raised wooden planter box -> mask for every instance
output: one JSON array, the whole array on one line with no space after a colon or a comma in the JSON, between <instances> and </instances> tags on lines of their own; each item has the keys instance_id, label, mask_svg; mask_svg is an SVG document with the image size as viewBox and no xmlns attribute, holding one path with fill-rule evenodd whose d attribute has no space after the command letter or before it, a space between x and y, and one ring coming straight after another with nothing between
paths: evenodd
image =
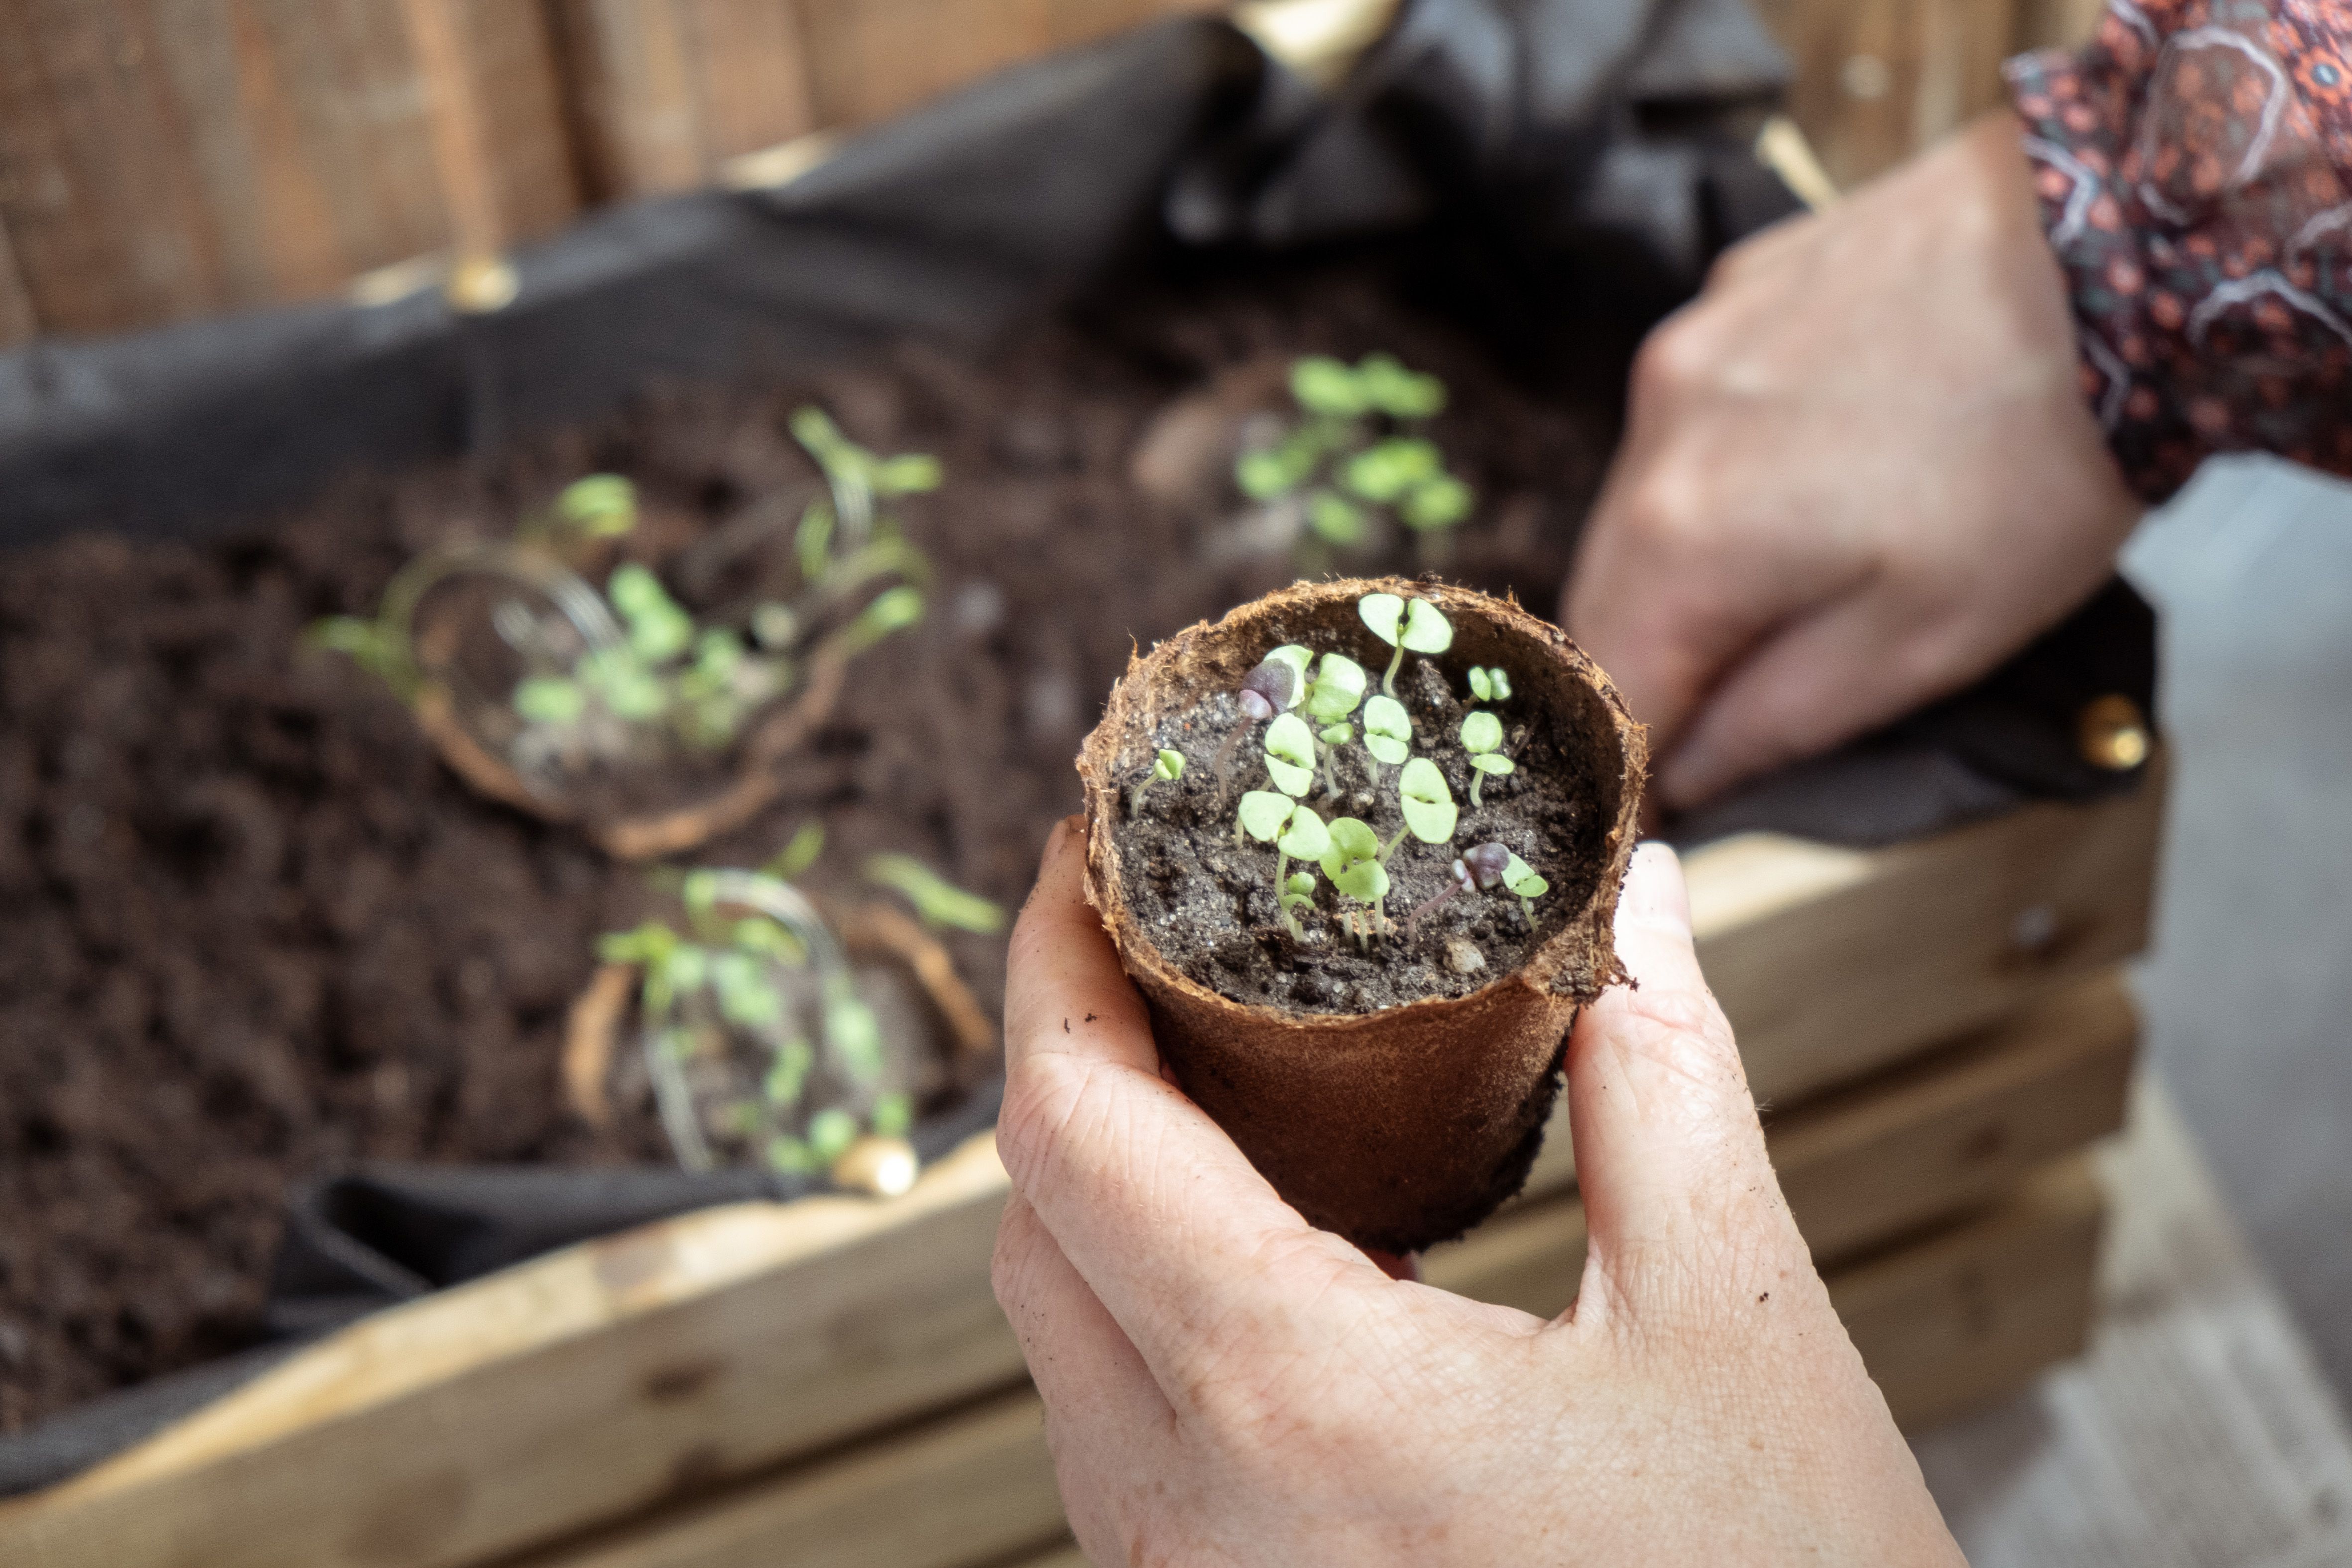
<instances>
[{"instance_id":1,"label":"raised wooden planter box","mask_svg":"<svg viewBox=\"0 0 2352 1568\"><path fill-rule=\"evenodd\" d=\"M450 1568L476 1564L982 1563L1052 1542L1061 1526L1019 1351L990 1293L987 1265L1006 1181L985 1138L939 1164L903 1199L730 1205L580 1247L362 1321L94 1472L0 1509L0 1563L272 1568ZM2110 970L2145 941L2162 791L2155 779L2133 795L2086 806L2045 805L1890 850L1854 853L1756 835L1708 846L1688 858L1703 962L1738 1029L1759 1098L1775 1106L1773 1145L1799 1218L1823 1258L1850 1256L1953 1215L2118 1125L2135 1029ZM2074 1346L2083 1330L2098 1207L2085 1179L2067 1166L1924 1239L1833 1270L1836 1299L1899 1413L1923 1419L2002 1388ZM1549 1314L1571 1297L1583 1240L1563 1121L1524 1199L1466 1241L1429 1258L1432 1282Z\"/></svg>"}]
</instances>

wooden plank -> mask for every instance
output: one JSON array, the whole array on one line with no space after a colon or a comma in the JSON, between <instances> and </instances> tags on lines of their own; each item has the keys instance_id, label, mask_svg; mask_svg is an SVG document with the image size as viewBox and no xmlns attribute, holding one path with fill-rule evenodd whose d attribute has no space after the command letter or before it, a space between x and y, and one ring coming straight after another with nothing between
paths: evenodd
<instances>
[{"instance_id":1,"label":"wooden plank","mask_svg":"<svg viewBox=\"0 0 2352 1568\"><path fill-rule=\"evenodd\" d=\"M907 1437L896 1437L722 1501L688 1509L649 1531L625 1528L607 1541L541 1559L570 1568L774 1568L821 1563L825 1568L932 1568L992 1563L1067 1532L1037 1400L1026 1386Z\"/></svg>"},{"instance_id":2,"label":"wooden plank","mask_svg":"<svg viewBox=\"0 0 2352 1568\"><path fill-rule=\"evenodd\" d=\"M1078 47L1165 16L1223 12L1225 0L798 0L816 121L825 127L859 126L888 118L1006 66L1060 49Z\"/></svg>"},{"instance_id":3,"label":"wooden plank","mask_svg":"<svg viewBox=\"0 0 2352 1568\"><path fill-rule=\"evenodd\" d=\"M2018 45L2023 0L1759 0L1757 10L1790 50L1797 69L1788 105L1837 185L1849 187L1893 166L2004 100L2000 65Z\"/></svg>"},{"instance_id":4,"label":"wooden plank","mask_svg":"<svg viewBox=\"0 0 2352 1568\"><path fill-rule=\"evenodd\" d=\"M2134 794L2088 805L2037 804L1993 820L1874 852L1843 850L1767 835L1743 835L1700 848L1686 862L1702 966L1733 1025L1759 1100L1788 1106L1999 1018L2071 979L2139 952L2147 940L2165 790L2159 769L2151 775Z\"/></svg>"},{"instance_id":5,"label":"wooden plank","mask_svg":"<svg viewBox=\"0 0 2352 1568\"><path fill-rule=\"evenodd\" d=\"M735 1205L571 1250L365 1321L89 1476L0 1510L0 1560L419 1568L469 1563L646 1507L667 1494L785 1462L1019 1377L1022 1362L988 1289L987 1263L1005 1184L986 1141L933 1170L902 1200ZM1911 1017L1979 1011L1969 987L2014 997L2014 977L1999 964L1946 966L1900 942L1906 907L1932 909L1927 940L2000 947L2022 897L2148 810L2126 801L2026 814L1958 834L1966 854L1927 844L1825 863L1805 847L1750 842L1733 862L1704 852L1691 858L1694 896L1717 949L1753 964L1763 957L1812 977L1814 998L1877 983L1867 966L1888 966L1949 994ZM1737 964L1717 988L1738 1015L1743 981ZM1976 910L1981 931L1942 918L1952 908ZM1480 1242L1507 1247L1515 1231L1493 1225ZM1765 972L1770 995L1791 991L1789 975ZM1873 892L1883 878L1902 889L1895 904ZM1895 927L1850 941L1856 921ZM1782 1018L1776 1049L1802 1040ZM1771 944L1750 940L1763 927L1790 932Z\"/></svg>"},{"instance_id":6,"label":"wooden plank","mask_svg":"<svg viewBox=\"0 0 2352 1568\"><path fill-rule=\"evenodd\" d=\"M50 332L95 333L330 292L361 273L443 247L449 230L433 158L428 106L399 0L0 0L0 216L37 317ZM549 232L578 205L540 7L515 4L451 6L456 43L475 88L488 203L509 239Z\"/></svg>"},{"instance_id":7,"label":"wooden plank","mask_svg":"<svg viewBox=\"0 0 2352 1568\"><path fill-rule=\"evenodd\" d=\"M2139 1032L2136 1012L2119 973L2105 972L2082 980L1950 1045L1767 1120L1770 1150L1792 1209L1819 1261L1831 1261L1984 1200L2046 1161L2121 1128ZM1520 1201L1540 1199L1574 1184L1574 1153L1565 1103L1555 1113Z\"/></svg>"},{"instance_id":8,"label":"wooden plank","mask_svg":"<svg viewBox=\"0 0 2352 1568\"><path fill-rule=\"evenodd\" d=\"M1826 1266L1991 1198L2036 1167L2123 1129L2140 1031L2137 1014L2120 974L2107 973L2082 982L1947 1052L1767 1121L1768 1139L1791 1211L1817 1261Z\"/></svg>"},{"instance_id":9,"label":"wooden plank","mask_svg":"<svg viewBox=\"0 0 2352 1568\"><path fill-rule=\"evenodd\" d=\"M1886 1253L1826 1273L1832 1301L1901 1425L1926 1426L2014 1390L2033 1373L2078 1351L2087 1331L2104 1201L2086 1156L2077 1154L2045 1166L1995 1206ZM1425 1259L1424 1278L1443 1289L1551 1318L1574 1300L1584 1261L1586 1235L1581 1205L1565 1198L1514 1215Z\"/></svg>"},{"instance_id":10,"label":"wooden plank","mask_svg":"<svg viewBox=\"0 0 2352 1568\"><path fill-rule=\"evenodd\" d=\"M1026 1389L905 1437L887 1438L854 1456L614 1531L600 1542L533 1557L516 1568L970 1568L1054 1534L1062 1521L1038 1404ZM2103 1202L2086 1159L2074 1158L2038 1174L2004 1204L1908 1247L1830 1279L1832 1299L1900 1424L1920 1426L2011 1394L2042 1369L2079 1351L2088 1333ZM1518 1215L1433 1264L1433 1284L1550 1316L1572 1299L1585 1246L1580 1208L1569 1201ZM1083 1568L1085 1559L1066 1544L1024 1562L1023 1568Z\"/></svg>"},{"instance_id":11,"label":"wooden plank","mask_svg":"<svg viewBox=\"0 0 2352 1568\"><path fill-rule=\"evenodd\" d=\"M562 0L558 11L570 78L579 107L583 160L600 197L625 197L689 188L710 181L725 161L794 140L816 129L798 12L787 0Z\"/></svg>"}]
</instances>

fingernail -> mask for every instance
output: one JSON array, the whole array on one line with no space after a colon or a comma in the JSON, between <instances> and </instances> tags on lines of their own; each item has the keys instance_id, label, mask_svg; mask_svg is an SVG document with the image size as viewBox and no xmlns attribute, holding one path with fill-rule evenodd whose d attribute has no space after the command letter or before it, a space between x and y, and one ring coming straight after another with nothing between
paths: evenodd
<instances>
[{"instance_id":1,"label":"fingernail","mask_svg":"<svg viewBox=\"0 0 2352 1568\"><path fill-rule=\"evenodd\" d=\"M1687 891L1678 856L1672 847L1659 840L1644 842L1635 849L1621 894L1620 913L1622 917L1663 919L1686 929L1690 922Z\"/></svg>"}]
</instances>

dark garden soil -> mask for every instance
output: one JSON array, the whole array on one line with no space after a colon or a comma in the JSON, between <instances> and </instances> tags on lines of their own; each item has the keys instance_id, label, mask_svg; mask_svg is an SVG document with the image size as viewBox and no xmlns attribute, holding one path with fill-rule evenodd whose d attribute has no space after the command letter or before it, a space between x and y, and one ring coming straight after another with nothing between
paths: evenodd
<instances>
[{"instance_id":1,"label":"dark garden soil","mask_svg":"<svg viewBox=\"0 0 2352 1568\"><path fill-rule=\"evenodd\" d=\"M1184 752L1188 766L1180 780L1154 786L1115 831L1129 903L1161 955L1193 980L1235 1001L1307 1013L1366 1013L1429 997L1462 996L1514 971L1587 902L1601 876L1600 824L1583 760L1567 756L1545 729L1513 721L1510 702L1500 706L1513 774L1482 781L1479 805L1470 803L1473 774L1455 739L1468 706L1455 694L1465 671L1409 654L1396 686L1416 730L1414 754L1436 761L1461 811L1453 844L1441 848L1405 836L1391 858L1386 914L1401 930L1368 943L1342 931L1342 912L1360 910L1318 875L1314 906L1297 912L1307 941L1293 940L1277 918L1275 848L1255 841L1235 845L1236 804L1243 790L1268 788L1255 724L1231 763L1229 787L1220 789L1215 760L1241 716L1231 694L1162 718L1152 745ZM1460 849L1499 841L1552 883L1528 923L1519 900L1504 891L1454 894L1407 932L1408 914L1452 883L1451 866ZM1395 767L1383 767L1375 789L1360 743L1334 755L1335 798L1318 782L1305 800L1326 822L1347 815L1369 823L1385 844L1402 828ZM1367 630L1355 643L1325 637L1306 646L1354 658L1377 678L1388 652Z\"/></svg>"},{"instance_id":2,"label":"dark garden soil","mask_svg":"<svg viewBox=\"0 0 2352 1568\"><path fill-rule=\"evenodd\" d=\"M1603 454L1603 421L1514 390L1467 341L1400 308L1361 277L1302 274L1270 284L1200 286L1036 327L982 358L912 345L800 387L664 394L603 426L538 440L499 461L353 481L319 506L200 547L83 537L8 556L0 588L0 1431L254 1340L288 1184L352 1159L609 1163L667 1159L650 1117L596 1133L564 1110L557 1072L566 1006L594 970L593 941L646 907L646 871L612 863L577 836L473 795L436 759L407 712L367 675L299 641L315 616L371 612L388 578L416 552L454 536L501 537L571 478L602 468L632 476L647 507L638 547L666 565L693 542L814 475L784 428L793 408L819 400L859 442L940 457L949 483L904 516L940 571L931 615L859 661L839 710L791 766L781 802L694 859L756 865L812 816L831 831L811 887L848 892L867 852L901 849L1008 906L1024 894L1048 825L1080 804L1072 757L1130 650L1290 579L1291 563L1209 549L1230 512L1147 502L1129 469L1153 416L1227 370L1292 353L1391 351L1449 382L1454 401L1432 431L1481 500L1446 574L1548 606ZM1364 966L1328 942L1320 966L1271 959L1254 939L1243 983L1304 1008L1377 1005ZM1475 940L1493 974L1528 946L1515 901L1488 896L1450 910L1441 929ZM1202 859L1260 928L1264 855L1208 846ZM950 939L984 1007L1002 1006L1003 939ZM1540 838L1550 829L1521 785L1465 832ZM1403 856L1393 909L1433 889L1444 867L1430 849ZM1450 994L1480 980L1422 963L1417 984ZM1538 737L1521 752L1523 778L1546 765ZM1372 559L1349 570L1413 569L1410 559ZM1205 779L1211 736L1185 743Z\"/></svg>"}]
</instances>

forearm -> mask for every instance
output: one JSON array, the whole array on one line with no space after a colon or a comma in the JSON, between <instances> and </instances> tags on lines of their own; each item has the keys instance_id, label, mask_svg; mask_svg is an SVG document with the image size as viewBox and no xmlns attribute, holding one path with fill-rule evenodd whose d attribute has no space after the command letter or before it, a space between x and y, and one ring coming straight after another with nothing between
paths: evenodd
<instances>
[{"instance_id":1,"label":"forearm","mask_svg":"<svg viewBox=\"0 0 2352 1568\"><path fill-rule=\"evenodd\" d=\"M2352 474L2352 0L2252 0L2192 5L2184 0L2112 0L2093 45L2079 53L2025 56L2009 67L2017 109L2025 120L2047 233L2069 280L2086 396L2132 486L2151 500L2169 495L2210 452L2268 450L2332 472Z\"/></svg>"}]
</instances>

